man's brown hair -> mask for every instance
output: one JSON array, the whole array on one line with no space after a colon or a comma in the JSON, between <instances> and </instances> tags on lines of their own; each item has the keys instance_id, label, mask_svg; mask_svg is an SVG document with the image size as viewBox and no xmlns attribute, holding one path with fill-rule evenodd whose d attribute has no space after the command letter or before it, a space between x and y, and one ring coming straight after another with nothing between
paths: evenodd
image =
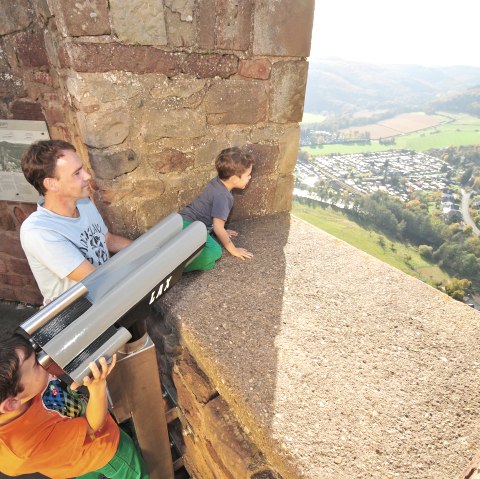
<instances>
[{"instance_id":1,"label":"man's brown hair","mask_svg":"<svg viewBox=\"0 0 480 479\"><path fill-rule=\"evenodd\" d=\"M238 147L231 147L221 151L217 157L215 163L219 178L222 180L226 180L234 175L241 176L249 167L253 165L253 159L252 155L244 151Z\"/></svg>"},{"instance_id":2,"label":"man's brown hair","mask_svg":"<svg viewBox=\"0 0 480 479\"><path fill-rule=\"evenodd\" d=\"M63 151L67 150L76 151L75 147L71 144L62 140L43 140L32 144L24 154L21 161L22 170L27 181L38 191L40 195L44 195L46 191L43 183L45 178L53 178L55 174L56 161L63 156Z\"/></svg>"},{"instance_id":3,"label":"man's brown hair","mask_svg":"<svg viewBox=\"0 0 480 479\"><path fill-rule=\"evenodd\" d=\"M19 374L20 362L18 354L19 350L23 351L25 359L29 358L34 352L33 348L27 339L18 334L16 334L6 339L0 340L0 403L10 397L15 397L25 389L21 382L21 378Z\"/></svg>"}]
</instances>

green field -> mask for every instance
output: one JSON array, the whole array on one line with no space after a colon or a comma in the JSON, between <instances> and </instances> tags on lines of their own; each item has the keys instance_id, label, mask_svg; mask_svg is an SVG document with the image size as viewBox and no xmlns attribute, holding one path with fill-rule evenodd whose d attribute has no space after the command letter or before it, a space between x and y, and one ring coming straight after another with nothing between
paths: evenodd
<instances>
[{"instance_id":1,"label":"green field","mask_svg":"<svg viewBox=\"0 0 480 479\"><path fill-rule=\"evenodd\" d=\"M321 156L331 154L348 154L374 152L398 149L409 149L419 151L424 151L433 148L443 148L451 146L464 146L480 144L480 118L467 115L455 115L449 114L450 117L455 118L453 122L444 124L431 128L404 135L395 136L396 145L381 145L376 141L372 141L370 145L326 145L315 147L310 147L302 146L301 149L314 156Z\"/></svg>"},{"instance_id":2,"label":"green field","mask_svg":"<svg viewBox=\"0 0 480 479\"><path fill-rule=\"evenodd\" d=\"M326 119L326 116L321 114L307 113L303 113L302 122L302 124L306 124L321 123Z\"/></svg>"},{"instance_id":3,"label":"green field","mask_svg":"<svg viewBox=\"0 0 480 479\"><path fill-rule=\"evenodd\" d=\"M415 248L396 241L392 241L377 232L364 229L341 213L336 211L329 207L325 208L313 208L294 201L292 210L292 214L369 254L412 276L417 278L435 287L438 283L445 283L450 279L449 275L443 272L439 267L424 260ZM385 247L382 249L380 236L385 240Z\"/></svg>"}]
</instances>

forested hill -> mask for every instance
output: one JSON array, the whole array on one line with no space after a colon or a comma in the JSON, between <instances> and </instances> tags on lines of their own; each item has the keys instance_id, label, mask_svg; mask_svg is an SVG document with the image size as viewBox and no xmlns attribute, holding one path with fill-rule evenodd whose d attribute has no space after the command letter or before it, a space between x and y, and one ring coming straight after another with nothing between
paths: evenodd
<instances>
[{"instance_id":1,"label":"forested hill","mask_svg":"<svg viewBox=\"0 0 480 479\"><path fill-rule=\"evenodd\" d=\"M335 59L327 60L310 60L305 106L305 113L325 113L339 116L364 111L387 111L391 112L412 111L425 108L436 99L447 103L451 95L458 95L473 87L480 87L480 68L464 66L439 67L435 68L412 65L377 65L358 63Z\"/></svg>"}]
</instances>

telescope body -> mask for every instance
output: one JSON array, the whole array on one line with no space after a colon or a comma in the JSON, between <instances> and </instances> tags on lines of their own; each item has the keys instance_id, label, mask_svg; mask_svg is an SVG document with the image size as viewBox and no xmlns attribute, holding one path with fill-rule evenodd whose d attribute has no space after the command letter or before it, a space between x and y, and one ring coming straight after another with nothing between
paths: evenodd
<instances>
[{"instance_id":1,"label":"telescope body","mask_svg":"<svg viewBox=\"0 0 480 479\"><path fill-rule=\"evenodd\" d=\"M181 277L184 267L199 254L206 241L206 226L200 222L194 222L184 229L182 218L179 214L171 214L114 256L82 280L19 326L19 332L29 338L36 350L39 362L51 373L61 377L69 383L74 381L80 385L89 371L88 364L104 356L109 358L122 346L130 340L142 335L145 331L137 322L145 319L152 304L174 285Z\"/></svg>"}]
</instances>

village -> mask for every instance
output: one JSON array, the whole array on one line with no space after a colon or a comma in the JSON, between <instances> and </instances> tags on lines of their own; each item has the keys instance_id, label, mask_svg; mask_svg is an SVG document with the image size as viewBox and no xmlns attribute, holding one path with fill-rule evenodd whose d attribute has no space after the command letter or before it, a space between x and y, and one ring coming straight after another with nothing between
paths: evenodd
<instances>
[{"instance_id":1,"label":"village","mask_svg":"<svg viewBox=\"0 0 480 479\"><path fill-rule=\"evenodd\" d=\"M357 154L320 156L306 161L300 157L296 167L296 195L305 196L308 190L313 193L312 188L322 184L340 194L348 192L356 194L368 194L378 191L384 191L405 201L409 200L409 194L417 190L449 192L449 187L454 184L452 167L439 159L420 152L408 150L394 150L381 152Z\"/></svg>"}]
</instances>

